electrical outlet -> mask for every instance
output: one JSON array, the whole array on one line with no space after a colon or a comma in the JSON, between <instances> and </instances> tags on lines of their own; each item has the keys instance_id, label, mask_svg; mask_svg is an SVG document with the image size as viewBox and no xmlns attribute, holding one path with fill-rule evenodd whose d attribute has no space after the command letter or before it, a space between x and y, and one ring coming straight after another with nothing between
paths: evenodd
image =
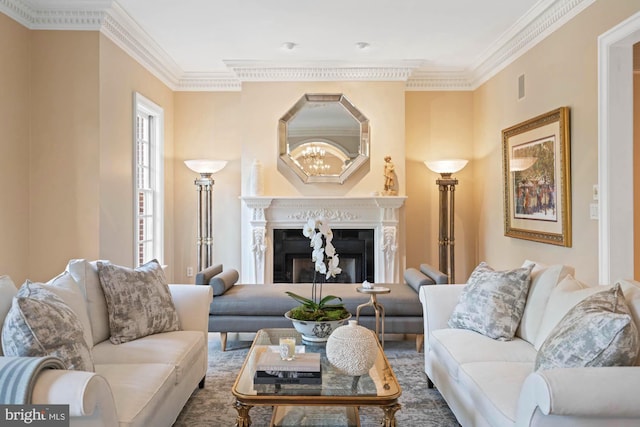
<instances>
[{"instance_id":1,"label":"electrical outlet","mask_svg":"<svg viewBox=\"0 0 640 427\"><path fill-rule=\"evenodd\" d=\"M599 203L591 203L590 206L590 219L598 220L599 219L598 204Z\"/></svg>"},{"instance_id":2,"label":"electrical outlet","mask_svg":"<svg viewBox=\"0 0 640 427\"><path fill-rule=\"evenodd\" d=\"M193 271L193 267L187 267L186 272L187 277L193 277L194 273Z\"/></svg>"}]
</instances>

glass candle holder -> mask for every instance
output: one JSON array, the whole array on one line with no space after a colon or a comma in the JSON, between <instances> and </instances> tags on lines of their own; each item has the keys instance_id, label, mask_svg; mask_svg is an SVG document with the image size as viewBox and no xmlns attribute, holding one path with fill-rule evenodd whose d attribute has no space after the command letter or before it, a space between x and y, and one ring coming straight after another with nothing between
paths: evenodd
<instances>
[{"instance_id":1,"label":"glass candle holder","mask_svg":"<svg viewBox=\"0 0 640 427\"><path fill-rule=\"evenodd\" d=\"M295 338L284 337L279 339L279 348L280 356L282 360L290 361L295 358L295 348L296 342Z\"/></svg>"}]
</instances>

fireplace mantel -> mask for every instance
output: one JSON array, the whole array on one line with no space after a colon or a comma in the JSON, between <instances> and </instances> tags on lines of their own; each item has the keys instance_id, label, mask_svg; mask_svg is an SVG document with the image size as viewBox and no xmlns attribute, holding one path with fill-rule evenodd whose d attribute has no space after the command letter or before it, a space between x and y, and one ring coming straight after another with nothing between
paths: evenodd
<instances>
[{"instance_id":1,"label":"fireplace mantel","mask_svg":"<svg viewBox=\"0 0 640 427\"><path fill-rule=\"evenodd\" d=\"M242 221L243 236L250 237L242 240L243 282L260 284L271 282L273 277L273 249L271 244L274 229L302 228L309 218L325 217L333 228L368 228L374 230L375 259L375 282L380 283L398 282L400 278L399 263L398 241L400 226L400 209L406 200L406 196L338 197L288 197L247 196L241 197L249 211L247 221ZM245 241L250 246L245 250Z\"/></svg>"}]
</instances>

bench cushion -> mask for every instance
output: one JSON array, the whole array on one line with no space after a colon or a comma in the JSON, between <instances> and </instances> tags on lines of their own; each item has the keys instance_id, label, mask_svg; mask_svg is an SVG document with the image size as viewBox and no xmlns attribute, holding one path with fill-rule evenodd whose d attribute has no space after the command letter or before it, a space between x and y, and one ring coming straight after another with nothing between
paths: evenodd
<instances>
[{"instance_id":1,"label":"bench cushion","mask_svg":"<svg viewBox=\"0 0 640 427\"><path fill-rule=\"evenodd\" d=\"M210 307L210 315L215 316L236 316L245 315L282 316L286 312L300 304L284 293L290 291L308 298L311 294L311 284L286 284L242 285L236 284L223 295L215 297ZM419 301L418 295L412 288L405 284L377 284L390 288L390 293L377 296L378 302L383 305L386 317L393 316L422 316L422 307ZM357 306L369 301L370 297L365 294L358 293L356 289L361 284L336 284L331 283L323 285L323 296L334 295L341 297L348 311L355 315ZM373 314L372 308L366 308L361 311L361 316L368 316Z\"/></svg>"}]
</instances>

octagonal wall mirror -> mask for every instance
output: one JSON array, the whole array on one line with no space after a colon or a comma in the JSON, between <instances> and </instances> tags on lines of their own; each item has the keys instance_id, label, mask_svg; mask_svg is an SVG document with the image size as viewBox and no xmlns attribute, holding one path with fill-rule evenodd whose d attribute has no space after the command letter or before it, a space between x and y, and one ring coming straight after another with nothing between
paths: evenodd
<instances>
[{"instance_id":1,"label":"octagonal wall mirror","mask_svg":"<svg viewBox=\"0 0 640 427\"><path fill-rule=\"evenodd\" d=\"M305 183L343 183L355 172L369 160L369 151L370 133L369 120L341 94L305 94L279 121L278 131L279 139L279 155L278 168L281 172L292 171Z\"/></svg>"}]
</instances>

